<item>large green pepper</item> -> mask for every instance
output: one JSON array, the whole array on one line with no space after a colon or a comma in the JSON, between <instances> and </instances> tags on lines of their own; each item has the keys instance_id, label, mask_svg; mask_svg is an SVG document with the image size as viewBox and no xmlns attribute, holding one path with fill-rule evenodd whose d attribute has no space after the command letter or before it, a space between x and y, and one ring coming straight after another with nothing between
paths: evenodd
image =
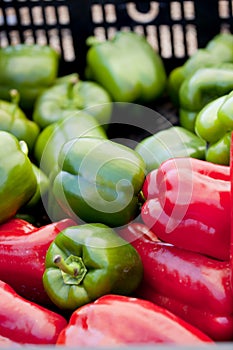
<instances>
[{"instance_id":1,"label":"large green pepper","mask_svg":"<svg viewBox=\"0 0 233 350\"><path fill-rule=\"evenodd\" d=\"M167 129L159 131L153 135L146 138L139 142L135 148L135 151L140 154L144 161L146 165L147 174L148 173L153 170L158 168L162 162L170 158L179 157L192 157L194 158L205 159L206 142L193 133L179 126L174 126Z\"/></svg>"},{"instance_id":2,"label":"large green pepper","mask_svg":"<svg viewBox=\"0 0 233 350\"><path fill-rule=\"evenodd\" d=\"M140 191L145 177L145 165L143 159L133 150L128 147L109 140L91 137L81 137L65 143L61 151L58 159L59 167L59 171L53 182L53 192L58 202L66 213L70 216L77 218L77 216L86 222L100 222L113 227L123 225L137 216L139 208L138 197Z\"/></svg>"},{"instance_id":3,"label":"large green pepper","mask_svg":"<svg viewBox=\"0 0 233 350\"><path fill-rule=\"evenodd\" d=\"M18 105L20 96L16 90L11 90L10 95L12 99L10 102L4 100L0 100L0 130L7 131L11 133L16 136L20 140L24 140L27 144L30 151L32 151L35 142L39 134L40 130L38 125L34 122L27 118L26 114L23 111Z\"/></svg>"},{"instance_id":4,"label":"large green pepper","mask_svg":"<svg viewBox=\"0 0 233 350\"><path fill-rule=\"evenodd\" d=\"M34 44L29 45L27 44L19 44L12 46L8 46L0 49L0 98L4 100L9 100L9 90L16 89L20 92L20 107L28 109L32 109L37 96L46 88L53 84L57 76L59 61L59 54L52 48L50 46Z\"/></svg>"},{"instance_id":5,"label":"large green pepper","mask_svg":"<svg viewBox=\"0 0 233 350\"><path fill-rule=\"evenodd\" d=\"M229 33L220 33L210 40L205 48L200 48L191 56L187 60L182 66L174 68L170 73L168 77L168 89L169 95L173 103L177 106L179 106L179 90L184 80L194 74L198 69L206 67L212 67L224 62L233 62L233 35Z\"/></svg>"},{"instance_id":6,"label":"large green pepper","mask_svg":"<svg viewBox=\"0 0 233 350\"><path fill-rule=\"evenodd\" d=\"M72 139L86 135L90 136L106 138L106 134L104 130L97 122L95 118L82 111L76 112L70 116L64 119L50 125L43 129L39 135L36 141L34 150L34 154L35 158L41 169L48 175L58 166L58 157L63 144Z\"/></svg>"},{"instance_id":7,"label":"large green pepper","mask_svg":"<svg viewBox=\"0 0 233 350\"><path fill-rule=\"evenodd\" d=\"M62 309L66 309L73 310L96 299L101 296L110 293L128 295L132 293L139 285L142 279L143 270L143 266L139 255L132 245L127 242L118 235L110 228L102 224L85 224L67 228L59 233L49 248L46 255L46 268L43 277L44 287L48 295L55 305Z\"/></svg>"},{"instance_id":8,"label":"large green pepper","mask_svg":"<svg viewBox=\"0 0 233 350\"><path fill-rule=\"evenodd\" d=\"M80 81L77 74L73 74L68 76L57 79L56 83L41 94L37 99L33 113L33 119L42 129L53 123L68 117L79 110L85 110L87 113L92 115L102 125L106 127L110 120L112 108L111 99L108 93L105 89L95 82L89 81Z\"/></svg>"},{"instance_id":9,"label":"large green pepper","mask_svg":"<svg viewBox=\"0 0 233 350\"><path fill-rule=\"evenodd\" d=\"M102 42L97 42L96 39L88 38L88 44L91 45L87 53L87 72L88 76L103 86L110 94L115 102L135 102L133 101L147 102L152 101L161 96L165 89L167 78L163 62L161 58L142 35L132 32L118 31L113 39Z\"/></svg>"},{"instance_id":10,"label":"large green pepper","mask_svg":"<svg viewBox=\"0 0 233 350\"><path fill-rule=\"evenodd\" d=\"M37 185L37 181L33 171L32 164L25 152L27 152L27 147L24 141L19 142L15 136L5 131L0 131L0 148L1 152L0 159L0 223L1 223L14 216L21 207L29 201L36 191Z\"/></svg>"}]
</instances>

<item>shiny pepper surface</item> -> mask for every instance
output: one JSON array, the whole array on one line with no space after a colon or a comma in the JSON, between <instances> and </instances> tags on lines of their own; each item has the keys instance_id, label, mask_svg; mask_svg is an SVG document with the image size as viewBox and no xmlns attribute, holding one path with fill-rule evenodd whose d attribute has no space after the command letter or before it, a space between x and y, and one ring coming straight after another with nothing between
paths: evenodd
<instances>
[{"instance_id":1,"label":"shiny pepper surface","mask_svg":"<svg viewBox=\"0 0 233 350\"><path fill-rule=\"evenodd\" d=\"M57 77L59 61L59 54L53 49L50 46L34 44L20 44L12 46L8 46L0 49L0 69L1 73L0 78L0 99L9 100L9 91L12 89L18 89L20 96L20 106L24 109L32 109L36 99L42 91L52 85Z\"/></svg>"},{"instance_id":2,"label":"shiny pepper surface","mask_svg":"<svg viewBox=\"0 0 233 350\"><path fill-rule=\"evenodd\" d=\"M36 177L33 171L32 163L25 152L24 154L25 143L19 142L15 136L5 131L0 131L0 148L1 152L0 159L0 223L1 223L14 216L21 207L29 201L36 191L37 185Z\"/></svg>"},{"instance_id":3,"label":"shiny pepper surface","mask_svg":"<svg viewBox=\"0 0 233 350\"><path fill-rule=\"evenodd\" d=\"M46 269L43 276L43 281L45 289L50 298L59 308L64 309L73 310L96 299L101 296L111 292L111 293L130 295L138 286L141 281L143 272L142 264L139 256L135 249L127 242L117 235L114 230L102 224L85 224L67 228L60 233L51 244L46 255Z\"/></svg>"},{"instance_id":4,"label":"shiny pepper surface","mask_svg":"<svg viewBox=\"0 0 233 350\"><path fill-rule=\"evenodd\" d=\"M154 50L147 41L146 38L133 32L118 31L113 39L102 42L96 42L97 39L89 38L87 43L91 46L87 53L87 68L88 76L103 86L110 94L115 102L133 102L137 101L144 102L149 102L161 96L165 90L167 77L162 59Z\"/></svg>"},{"instance_id":5,"label":"shiny pepper surface","mask_svg":"<svg viewBox=\"0 0 233 350\"><path fill-rule=\"evenodd\" d=\"M112 227L123 225L136 217L139 213L139 203L138 198L145 176L145 165L143 160L140 155L128 147L106 139L93 137L87 137L83 136L72 140L64 144L61 150L58 161L59 170L53 181L53 193L59 204L70 217L77 217L86 222L100 222Z\"/></svg>"},{"instance_id":6,"label":"shiny pepper surface","mask_svg":"<svg viewBox=\"0 0 233 350\"><path fill-rule=\"evenodd\" d=\"M142 191L146 200L142 207L141 215L144 222L161 239L178 247L200 253L218 259L228 261L230 252L230 229L231 225L230 212L230 170L228 166L219 165L196 159L195 158L176 158L170 159L164 162L155 173L151 172L147 177L144 183Z\"/></svg>"}]
</instances>

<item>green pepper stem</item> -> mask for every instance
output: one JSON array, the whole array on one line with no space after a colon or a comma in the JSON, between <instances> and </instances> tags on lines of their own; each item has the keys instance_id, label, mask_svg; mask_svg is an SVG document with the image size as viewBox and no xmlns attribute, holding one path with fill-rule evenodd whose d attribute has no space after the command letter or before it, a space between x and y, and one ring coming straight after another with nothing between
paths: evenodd
<instances>
[{"instance_id":1,"label":"green pepper stem","mask_svg":"<svg viewBox=\"0 0 233 350\"><path fill-rule=\"evenodd\" d=\"M75 277L76 276L80 273L79 272L77 268L72 267L66 263L64 259L59 255L56 255L53 260L53 261L55 264L57 266L64 272L70 275Z\"/></svg>"},{"instance_id":2,"label":"green pepper stem","mask_svg":"<svg viewBox=\"0 0 233 350\"><path fill-rule=\"evenodd\" d=\"M74 87L78 82L79 78L78 80L78 77L72 77L68 82L67 95L68 99L72 100L73 98L73 93Z\"/></svg>"}]
</instances>

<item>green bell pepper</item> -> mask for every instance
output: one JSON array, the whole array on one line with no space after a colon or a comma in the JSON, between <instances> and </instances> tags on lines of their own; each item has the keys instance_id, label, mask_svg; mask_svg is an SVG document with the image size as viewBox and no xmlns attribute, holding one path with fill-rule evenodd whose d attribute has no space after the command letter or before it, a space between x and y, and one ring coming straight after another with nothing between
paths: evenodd
<instances>
[{"instance_id":1,"label":"green bell pepper","mask_svg":"<svg viewBox=\"0 0 233 350\"><path fill-rule=\"evenodd\" d=\"M179 93L180 107L189 111L199 111L209 102L214 99L230 92L233 88L233 64L229 63L209 68L202 68L196 71L192 76L185 79L180 88Z\"/></svg>"},{"instance_id":2,"label":"green bell pepper","mask_svg":"<svg viewBox=\"0 0 233 350\"><path fill-rule=\"evenodd\" d=\"M128 147L109 140L91 137L81 137L72 140L64 144L60 153L58 161L59 166L59 170L53 182L53 193L59 204L68 215L76 219L77 216L86 222L98 222L103 223L112 227L126 224L137 216L139 209L138 196L145 178L145 165L143 160L140 155Z\"/></svg>"},{"instance_id":3,"label":"green bell pepper","mask_svg":"<svg viewBox=\"0 0 233 350\"><path fill-rule=\"evenodd\" d=\"M179 100L179 90L184 80L189 77L193 75L198 69L208 67L212 67L220 64L226 62L233 62L233 35L230 33L220 33L210 40L205 48L200 48L191 56L187 60L182 66L174 68L170 73L168 77L168 92L170 97L172 101L177 107L180 105Z\"/></svg>"},{"instance_id":4,"label":"green bell pepper","mask_svg":"<svg viewBox=\"0 0 233 350\"><path fill-rule=\"evenodd\" d=\"M37 186L36 191L33 196L28 203L27 202L25 208L33 208L39 203L40 203L41 198L46 194L47 194L49 187L49 179L47 176L39 167L32 163L32 165L33 171L36 177L37 182Z\"/></svg>"},{"instance_id":5,"label":"green bell pepper","mask_svg":"<svg viewBox=\"0 0 233 350\"><path fill-rule=\"evenodd\" d=\"M189 111L182 108L179 108L179 125L184 128L193 133L195 130L195 125L196 119L198 112L194 111Z\"/></svg>"},{"instance_id":6,"label":"green bell pepper","mask_svg":"<svg viewBox=\"0 0 233 350\"><path fill-rule=\"evenodd\" d=\"M146 138L139 142L135 148L135 150L143 159L146 165L146 169L147 173L153 170L158 168L162 162L170 158L179 157L192 157L194 158L205 159L206 142L193 133L180 126L174 126L167 129L159 131L153 135Z\"/></svg>"},{"instance_id":7,"label":"green bell pepper","mask_svg":"<svg viewBox=\"0 0 233 350\"><path fill-rule=\"evenodd\" d=\"M45 174L49 175L58 165L58 157L63 144L72 139L86 135L91 136L105 138L107 137L104 129L98 124L96 120L93 116L89 115L83 111L77 111L70 116L64 119L50 125L43 129L39 135L36 141L34 149L34 156L41 169Z\"/></svg>"},{"instance_id":8,"label":"green bell pepper","mask_svg":"<svg viewBox=\"0 0 233 350\"><path fill-rule=\"evenodd\" d=\"M231 136L232 132L228 132L214 144L210 144L206 152L206 160L213 163L225 165L229 165L230 163L230 152Z\"/></svg>"},{"instance_id":9,"label":"green bell pepper","mask_svg":"<svg viewBox=\"0 0 233 350\"><path fill-rule=\"evenodd\" d=\"M87 53L87 65L86 69L88 77L96 81L104 87L110 94L113 100L119 102L133 102L138 101L142 103L150 102L160 97L164 92L166 87L167 77L164 65L162 59L147 41L145 37L134 32L130 32L118 31L113 38L100 43L94 38L91 37L87 39L87 43L90 47Z\"/></svg>"},{"instance_id":10,"label":"green bell pepper","mask_svg":"<svg viewBox=\"0 0 233 350\"><path fill-rule=\"evenodd\" d=\"M218 113L219 109L225 100L227 95L224 95L210 102L200 110L196 117L194 129L196 134L201 138L205 140L209 143L214 143L224 136L228 130L226 126L220 121L218 117Z\"/></svg>"},{"instance_id":11,"label":"green bell pepper","mask_svg":"<svg viewBox=\"0 0 233 350\"><path fill-rule=\"evenodd\" d=\"M130 295L139 285L142 279L143 271L143 266L139 255L133 246L123 239L107 226L102 224L84 224L82 225L69 227L60 232L50 246L47 252L45 264L46 268L43 277L43 283L46 291L53 303L61 309L74 310L83 305L95 300L100 296L111 293L117 294Z\"/></svg>"},{"instance_id":12,"label":"green bell pepper","mask_svg":"<svg viewBox=\"0 0 233 350\"><path fill-rule=\"evenodd\" d=\"M110 122L112 108L111 99L107 91L101 86L95 82L89 81L80 81L77 74L73 74L56 80L55 84L42 93L38 98L35 104L32 118L42 129L53 123L68 117L79 110L83 110L95 117L99 124L105 126Z\"/></svg>"},{"instance_id":13,"label":"green bell pepper","mask_svg":"<svg viewBox=\"0 0 233 350\"><path fill-rule=\"evenodd\" d=\"M226 97L224 101L220 107L219 106L218 114L218 118L221 123L228 129L233 130L233 89Z\"/></svg>"},{"instance_id":14,"label":"green bell pepper","mask_svg":"<svg viewBox=\"0 0 233 350\"><path fill-rule=\"evenodd\" d=\"M9 90L14 89L18 90L20 95L20 106L24 109L32 109L36 99L43 90L53 84L57 76L59 61L59 54L52 48L50 46L34 44L20 44L12 46L8 46L0 49L0 98L4 100L9 100Z\"/></svg>"},{"instance_id":15,"label":"green bell pepper","mask_svg":"<svg viewBox=\"0 0 233 350\"><path fill-rule=\"evenodd\" d=\"M19 106L19 101L20 97L18 92L15 90L11 90L10 93L11 98L11 102L9 102L4 100L0 100L0 130L6 131L11 133L16 136L18 140L24 140L27 144L30 151L32 151L35 142L39 134L40 130L39 126L34 122L27 118L26 114L23 111Z\"/></svg>"},{"instance_id":16,"label":"green bell pepper","mask_svg":"<svg viewBox=\"0 0 233 350\"><path fill-rule=\"evenodd\" d=\"M4 131L0 131L0 148L1 152L0 159L0 223L4 222L15 215L19 209L29 201L36 191L37 185L37 181L33 171L32 164L27 155L27 146L24 141L20 141L13 135Z\"/></svg>"}]
</instances>

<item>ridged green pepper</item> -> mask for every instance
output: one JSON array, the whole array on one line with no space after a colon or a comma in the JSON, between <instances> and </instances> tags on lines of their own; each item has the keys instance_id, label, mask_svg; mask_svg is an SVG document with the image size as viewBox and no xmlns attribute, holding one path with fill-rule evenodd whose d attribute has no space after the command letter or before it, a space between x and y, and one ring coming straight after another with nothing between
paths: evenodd
<instances>
[{"instance_id":1,"label":"ridged green pepper","mask_svg":"<svg viewBox=\"0 0 233 350\"><path fill-rule=\"evenodd\" d=\"M145 165L143 160L140 155L128 147L106 139L90 137L81 137L68 142L63 146L58 159L59 167L59 171L53 182L53 192L55 197L62 208L69 216L77 218L77 216L86 222L98 222L103 223L112 227L123 225L135 218L138 214L139 209L138 196L142 186L145 176Z\"/></svg>"},{"instance_id":2,"label":"ridged green pepper","mask_svg":"<svg viewBox=\"0 0 233 350\"><path fill-rule=\"evenodd\" d=\"M76 112L70 116L64 119L50 125L43 129L39 135L36 141L34 149L34 155L37 162L40 166L41 170L45 172L48 176L58 165L58 157L63 144L72 139L86 135L90 136L106 138L106 134L104 129L98 124L95 118L82 111Z\"/></svg>"},{"instance_id":3,"label":"ridged green pepper","mask_svg":"<svg viewBox=\"0 0 233 350\"><path fill-rule=\"evenodd\" d=\"M110 120L112 108L111 103L111 99L108 93L105 89L95 82L89 81L80 81L77 74L73 74L56 80L55 84L42 93L38 98L35 104L32 118L42 129L53 123L66 118L70 116L74 113L80 110L84 110L89 114L96 118L100 125L107 126Z\"/></svg>"},{"instance_id":4,"label":"ridged green pepper","mask_svg":"<svg viewBox=\"0 0 233 350\"><path fill-rule=\"evenodd\" d=\"M193 133L180 126L174 126L167 129L159 131L153 135L146 138L139 142L135 148L135 150L143 159L146 165L146 169L147 173L153 170L158 168L162 162L170 158L179 157L192 157L194 158L205 159L206 142Z\"/></svg>"},{"instance_id":5,"label":"ridged green pepper","mask_svg":"<svg viewBox=\"0 0 233 350\"><path fill-rule=\"evenodd\" d=\"M27 147L25 141L18 141L14 135L4 131L0 131L0 147L1 151L0 160L0 223L1 223L14 216L20 208L28 202L35 193L37 186L37 181L33 171L32 164L27 155Z\"/></svg>"},{"instance_id":6,"label":"ridged green pepper","mask_svg":"<svg viewBox=\"0 0 233 350\"><path fill-rule=\"evenodd\" d=\"M10 102L4 100L0 100L0 130L6 131L11 133L16 136L18 140L24 140L27 144L30 151L32 151L35 142L39 134L40 130L39 126L34 122L27 118L26 114L24 113L22 109L18 106L20 97L16 90L11 90L10 95L12 99Z\"/></svg>"},{"instance_id":7,"label":"ridged green pepper","mask_svg":"<svg viewBox=\"0 0 233 350\"><path fill-rule=\"evenodd\" d=\"M197 115L195 126L195 131L198 136L204 139L208 142L208 146L206 152L206 160L211 162L225 165L229 165L230 157L230 143L231 135L233 128L233 90L228 94L224 95L208 103Z\"/></svg>"},{"instance_id":8,"label":"ridged green pepper","mask_svg":"<svg viewBox=\"0 0 233 350\"><path fill-rule=\"evenodd\" d=\"M167 77L162 59L147 41L145 37L134 32L130 32L118 31L113 38L100 43L94 38L88 38L87 42L90 47L87 53L87 68L86 66L87 76L101 84L110 94L113 100L119 102L133 102L137 101L144 102L150 102L162 95L166 87Z\"/></svg>"},{"instance_id":9,"label":"ridged green pepper","mask_svg":"<svg viewBox=\"0 0 233 350\"><path fill-rule=\"evenodd\" d=\"M233 64L229 63L230 64L223 64L218 66L207 68L202 68L198 70L189 78L185 79L180 88L179 93L180 104L181 108L185 109L189 111L199 111L209 102L221 96L230 92L233 88Z\"/></svg>"},{"instance_id":10,"label":"ridged green pepper","mask_svg":"<svg viewBox=\"0 0 233 350\"><path fill-rule=\"evenodd\" d=\"M46 88L53 84L57 76L59 63L59 54L50 46L34 44L16 44L18 45L4 47L0 49L0 98L4 100L9 100L9 90L14 89L18 90L20 95L20 106L24 109L32 109L35 101L39 94Z\"/></svg>"},{"instance_id":11,"label":"ridged green pepper","mask_svg":"<svg viewBox=\"0 0 233 350\"><path fill-rule=\"evenodd\" d=\"M48 295L55 305L62 309L74 310L81 306L90 302L103 295L110 293L128 295L132 293L139 285L142 279L143 269L142 263L139 255L132 245L127 242L118 235L110 228L102 224L83 224L85 225L73 226L65 229L59 233L48 249L45 262L46 268L43 277L43 281L44 287Z\"/></svg>"},{"instance_id":12,"label":"ridged green pepper","mask_svg":"<svg viewBox=\"0 0 233 350\"><path fill-rule=\"evenodd\" d=\"M184 80L194 74L198 69L206 67L212 67L224 62L233 62L233 35L230 33L220 33L210 40L206 47L198 49L193 55L189 57L185 63L182 66L174 68L170 73L168 77L168 89L169 95L173 103L177 106L179 106L179 90Z\"/></svg>"}]
</instances>

